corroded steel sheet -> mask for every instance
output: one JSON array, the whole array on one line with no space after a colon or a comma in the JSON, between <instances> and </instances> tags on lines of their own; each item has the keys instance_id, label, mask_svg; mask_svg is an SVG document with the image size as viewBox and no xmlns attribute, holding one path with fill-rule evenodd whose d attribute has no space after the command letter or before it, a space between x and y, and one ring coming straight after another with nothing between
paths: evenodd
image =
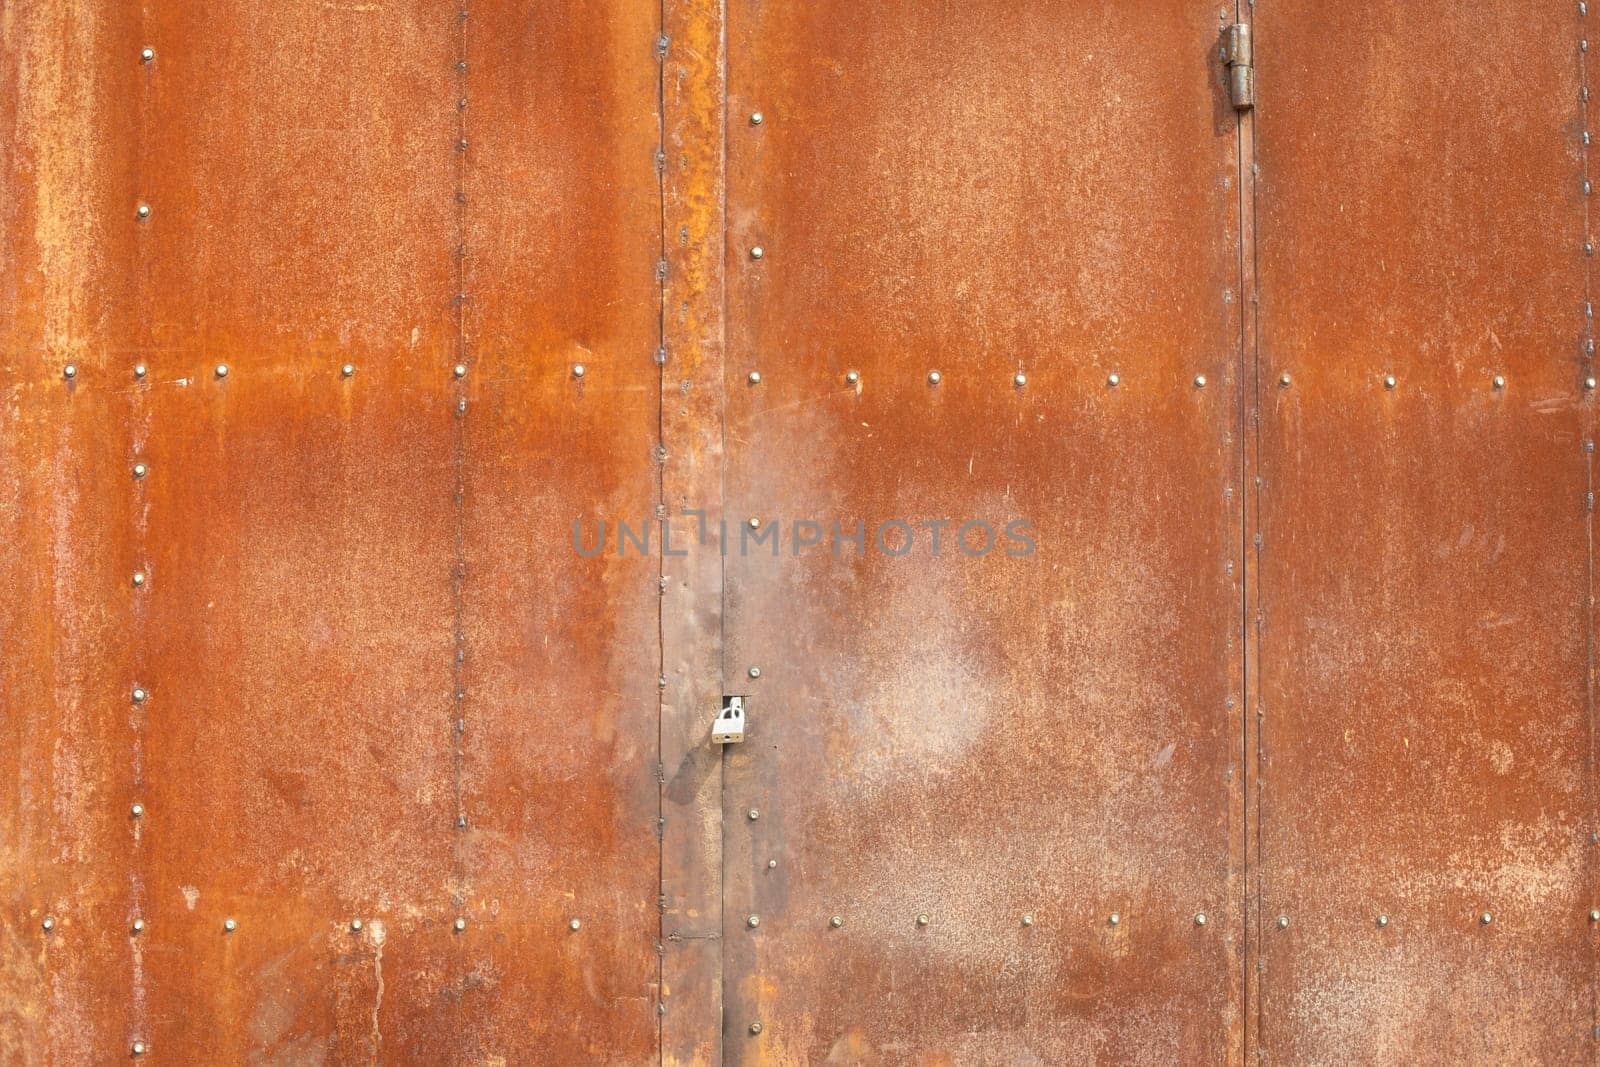
<instances>
[{"instance_id":1,"label":"corroded steel sheet","mask_svg":"<svg viewBox=\"0 0 1600 1067\"><path fill-rule=\"evenodd\" d=\"M731 1062L1056 1062L1238 1059L1243 1029L1240 751L1237 127L1214 62L1218 12L1194 5L831 3L743 6L729 13L726 673L731 691L749 695L749 740L728 753L725 774L725 1052ZM966 521L1031 522L1032 556L962 554L956 526ZM951 520L935 558L926 527L898 559L872 544L879 523ZM867 523L867 547L831 552L832 525ZM740 534L777 530L782 548L740 554ZM795 522L822 523L824 545L792 551Z\"/></svg>"},{"instance_id":2,"label":"corroded steel sheet","mask_svg":"<svg viewBox=\"0 0 1600 1067\"><path fill-rule=\"evenodd\" d=\"M1294 1L1257 7L1260 336L1260 696L1260 1054L1275 1063L1591 1061L1594 1047L1594 808L1589 677L1590 411L1584 182L1583 23L1577 3L1458 6L1421 0L1328 4ZM1484 63L1485 49L1514 41L1515 63Z\"/></svg>"},{"instance_id":3,"label":"corroded steel sheet","mask_svg":"<svg viewBox=\"0 0 1600 1067\"><path fill-rule=\"evenodd\" d=\"M658 601L655 560L574 557L573 519L650 518L658 498L660 280L658 12L635 4L382 5L179 3L113 16L101 5L19 5L7 11L7 298L0 521L7 538L5 628L4 948L0 950L0 1060L111 1063L138 1050L153 1063L650 1061L657 1057Z\"/></svg>"}]
</instances>

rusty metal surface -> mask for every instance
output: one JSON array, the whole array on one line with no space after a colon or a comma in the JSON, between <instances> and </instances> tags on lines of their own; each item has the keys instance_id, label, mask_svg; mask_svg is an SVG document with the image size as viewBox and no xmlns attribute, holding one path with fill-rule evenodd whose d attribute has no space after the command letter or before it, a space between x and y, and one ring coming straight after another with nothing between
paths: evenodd
<instances>
[{"instance_id":1,"label":"rusty metal surface","mask_svg":"<svg viewBox=\"0 0 1600 1067\"><path fill-rule=\"evenodd\" d=\"M573 560L571 520L603 511L647 518L657 499L659 281L657 13L629 4L500 4L460 17L452 6L181 3L115 16L99 5L7 5L7 173L3 525L8 536L5 683L4 944L0 960L0 1058L8 1062L113 1062L142 1045L149 1062L504 1062L656 1059L657 957L657 597L654 560Z\"/></svg>"},{"instance_id":2,"label":"rusty metal surface","mask_svg":"<svg viewBox=\"0 0 1600 1067\"><path fill-rule=\"evenodd\" d=\"M1584 1062L1594 1056L1594 805L1588 658L1590 407L1587 358L1582 21L1576 4L1454 5L1416 0L1334 5L1294 1L1257 7L1261 459L1261 806L1260 1054L1274 1062ZM1518 40L1518 62L1502 67L1480 63L1486 41Z\"/></svg>"},{"instance_id":3,"label":"rusty metal surface","mask_svg":"<svg viewBox=\"0 0 1600 1067\"><path fill-rule=\"evenodd\" d=\"M751 517L781 529L782 556L730 554L726 567L726 673L731 691L749 694L750 735L725 764L725 1049L729 1062L1216 1062L1239 1058L1242 910L1239 707L1237 126L1215 58L1220 22L1214 9L1159 2L1124 11L1069 4L894 4L747 5L729 13L727 510L735 538ZM905 557L790 551L793 521L892 521L1031 520L1038 549L1032 558L962 556L951 527L935 560L925 529Z\"/></svg>"}]
</instances>

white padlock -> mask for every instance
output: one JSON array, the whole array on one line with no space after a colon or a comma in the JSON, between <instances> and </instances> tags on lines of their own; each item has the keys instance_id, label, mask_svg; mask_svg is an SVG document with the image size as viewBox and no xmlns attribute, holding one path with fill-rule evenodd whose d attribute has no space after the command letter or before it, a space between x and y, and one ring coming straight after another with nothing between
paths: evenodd
<instances>
[{"instance_id":1,"label":"white padlock","mask_svg":"<svg viewBox=\"0 0 1600 1067\"><path fill-rule=\"evenodd\" d=\"M717 745L740 743L744 740L745 728L745 715L742 696L730 696L713 724L712 739Z\"/></svg>"}]
</instances>

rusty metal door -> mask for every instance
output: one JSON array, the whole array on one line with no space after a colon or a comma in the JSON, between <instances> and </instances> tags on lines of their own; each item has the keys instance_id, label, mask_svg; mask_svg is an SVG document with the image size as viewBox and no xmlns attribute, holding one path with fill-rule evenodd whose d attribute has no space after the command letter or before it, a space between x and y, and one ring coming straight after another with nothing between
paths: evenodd
<instances>
[{"instance_id":1,"label":"rusty metal door","mask_svg":"<svg viewBox=\"0 0 1600 1067\"><path fill-rule=\"evenodd\" d=\"M1434 0L1236 3L577 1L12 3L0 6L4 309L0 319L0 1060L6 1063L1320 1062L1592 1060L1599 1028L1593 702L1593 303L1585 5L1565 0L1461 8ZM1252 22L1258 109L1230 95L1226 26ZM710 720L735 695L749 714L743 745L714 746ZM606 552L573 540L606 527Z\"/></svg>"},{"instance_id":2,"label":"rusty metal door","mask_svg":"<svg viewBox=\"0 0 1600 1067\"><path fill-rule=\"evenodd\" d=\"M1136 1062L1237 1060L1243 1040L1241 493L1239 130L1213 56L1222 24L1214 8L1190 4L904 3L740 5L728 11L726 477L725 684L748 697L749 741L729 751L723 788L726 1059L731 1062ZM1033 550L1006 534L1022 521Z\"/></svg>"}]
</instances>

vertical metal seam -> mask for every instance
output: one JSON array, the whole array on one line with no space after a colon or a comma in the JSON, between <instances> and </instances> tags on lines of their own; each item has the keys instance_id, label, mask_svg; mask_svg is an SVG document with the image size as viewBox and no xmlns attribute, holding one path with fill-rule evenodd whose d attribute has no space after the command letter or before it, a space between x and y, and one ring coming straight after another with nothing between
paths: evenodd
<instances>
[{"instance_id":1,"label":"vertical metal seam","mask_svg":"<svg viewBox=\"0 0 1600 1067\"><path fill-rule=\"evenodd\" d=\"M722 546L726 523L728 452L726 367L729 314L729 286L724 275L718 311L723 339L723 361L718 380L719 425L718 494L719 597L717 651L719 698L725 696L729 687L726 659L728 616L727 556ZM720 179L717 192L716 231L721 241L717 252L719 267L725 271L727 262L728 156L729 89L731 84L731 62L729 10L726 0L717 0L719 47L723 57L722 72L721 112L716 121ZM727 833L724 819L722 840L718 850L718 1014L719 1054L725 1063L728 1049L721 1039L727 1030L726 1018L728 1001L727 916ZM719 777L719 810L727 812L727 763L729 756L725 745L717 757L721 770Z\"/></svg>"},{"instance_id":2,"label":"vertical metal seam","mask_svg":"<svg viewBox=\"0 0 1600 1067\"><path fill-rule=\"evenodd\" d=\"M664 949L667 937L665 904L666 852L665 818L666 814L663 725L666 712L665 584L667 580L666 471L667 456L666 429L666 391L667 281L665 269L657 271L657 464L657 518L661 520L657 574L657 710L655 770L657 785L656 837L658 842L657 867L656 1011L655 1020L658 1064L665 1062L664 993L665 972ZM657 124L658 264L667 264L666 148L667 140L666 107L667 48L659 46L667 42L667 0L657 0Z\"/></svg>"},{"instance_id":3,"label":"vertical metal seam","mask_svg":"<svg viewBox=\"0 0 1600 1067\"><path fill-rule=\"evenodd\" d=\"M456 99L455 142L453 148L456 228L455 345L456 366L454 400L456 411L452 426L453 523L452 608L453 639L450 706L453 711L450 732L452 743L452 777L455 813L451 836L451 902L459 920L468 906L465 833L468 824L464 792L467 663L464 625L466 568L465 529L467 380L462 370L470 369L467 335L467 213L466 192L467 160L468 0L458 0L455 76Z\"/></svg>"},{"instance_id":4,"label":"vertical metal seam","mask_svg":"<svg viewBox=\"0 0 1600 1067\"><path fill-rule=\"evenodd\" d=\"M1585 884L1593 888L1596 872L1596 833L1600 828L1600 814L1597 810L1596 767L1596 735L1594 689L1594 546L1593 505L1594 497L1593 452L1594 444L1593 391L1585 386L1594 373L1593 351L1592 256L1583 255L1583 305L1580 309L1580 374L1583 380L1579 384L1581 433L1585 484L1585 505L1581 513L1585 531L1585 576L1583 613L1585 654L1584 677L1585 710L1589 737L1586 782L1588 794L1589 826L1583 840ZM1587 0L1577 0L1579 103L1582 128L1579 160L1582 237L1586 247L1591 240L1591 202L1589 98L1590 91L1587 73L1588 45L1584 28L1587 15ZM1591 1018L1590 1039L1600 1038L1600 971L1593 967L1594 954L1591 950ZM1586 906L1594 907L1592 898Z\"/></svg>"}]
</instances>

